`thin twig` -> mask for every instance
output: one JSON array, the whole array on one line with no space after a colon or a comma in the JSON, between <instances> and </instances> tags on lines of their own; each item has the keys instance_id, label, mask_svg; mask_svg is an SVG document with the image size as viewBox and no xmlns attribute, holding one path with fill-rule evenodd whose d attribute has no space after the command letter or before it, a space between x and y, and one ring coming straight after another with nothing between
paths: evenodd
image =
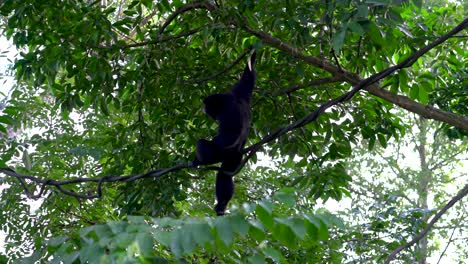
<instances>
[{"instance_id":1,"label":"thin twig","mask_svg":"<svg viewBox=\"0 0 468 264\"><path fill-rule=\"evenodd\" d=\"M158 10L156 9L154 10L147 16L141 21L139 25L140 27L146 25L150 20L151 19L157 14ZM130 34L130 37L132 37L136 34L137 30L137 28L134 28Z\"/></svg>"},{"instance_id":2,"label":"thin twig","mask_svg":"<svg viewBox=\"0 0 468 264\"><path fill-rule=\"evenodd\" d=\"M138 47L149 45L152 45L165 42L184 37L192 35L200 31L205 27L201 27L194 29L174 35L171 36L167 36L159 37L153 40L144 41L125 45L121 45L115 44L108 46L98 46L98 48L103 49L109 49L118 48L123 50Z\"/></svg>"},{"instance_id":3,"label":"thin twig","mask_svg":"<svg viewBox=\"0 0 468 264\"><path fill-rule=\"evenodd\" d=\"M439 257L439 258L436 264L439 264L442 258L447 250L449 246L453 241L453 237L455 232L458 227L458 225L453 227L452 232L449 238L449 240L446 245L443 251ZM463 217L460 219L464 219ZM457 223L460 224L460 223L461 222Z\"/></svg>"},{"instance_id":4,"label":"thin twig","mask_svg":"<svg viewBox=\"0 0 468 264\"><path fill-rule=\"evenodd\" d=\"M167 27L177 16L185 12L195 9L201 8L211 10L213 10L214 7L210 5L207 1L202 1L204 2L196 2L185 5L176 10L175 12L170 15L162 26L159 31L159 35L161 35Z\"/></svg>"},{"instance_id":5,"label":"thin twig","mask_svg":"<svg viewBox=\"0 0 468 264\"><path fill-rule=\"evenodd\" d=\"M393 260L399 252L410 247L415 244L419 241L430 231L433 226L441 217L441 216L457 202L463 198L467 195L468 195L468 184L467 184L460 190L458 194L449 201L432 219L429 223L423 230L422 232L421 232L409 242L395 249L387 258L384 263L385 264L389 264L391 260Z\"/></svg>"},{"instance_id":6,"label":"thin twig","mask_svg":"<svg viewBox=\"0 0 468 264\"><path fill-rule=\"evenodd\" d=\"M338 76L334 76L332 77L328 77L317 79L312 80L304 84L298 84L277 92L273 95L273 96L281 94L286 94L294 92L303 88L309 87L312 86L322 85L330 83L334 83L344 81L343 77Z\"/></svg>"},{"instance_id":7,"label":"thin twig","mask_svg":"<svg viewBox=\"0 0 468 264\"><path fill-rule=\"evenodd\" d=\"M215 79L219 76L227 72L240 62L241 62L244 57L252 50L252 47L249 47L249 48L239 55L235 61L222 70L210 76L205 77L184 82L180 83L185 85L187 84L200 83L201 83L214 79Z\"/></svg>"},{"instance_id":8,"label":"thin twig","mask_svg":"<svg viewBox=\"0 0 468 264\"><path fill-rule=\"evenodd\" d=\"M133 181L144 178L158 178L171 172L185 168L189 168L192 167L191 163L182 163L172 167L150 171L142 174L138 174L122 176L107 176L96 178L77 178L70 180L61 181L48 179L42 179L38 177L20 174L8 168L0 168L0 172L18 179L22 185L29 198L37 199L42 195L46 186L54 186L61 192L67 195L82 199L91 199L100 198L102 195L102 184L106 182L124 182ZM81 194L62 188L65 185L80 183L88 183L93 182L98 184L96 193L91 195ZM25 184L23 184L25 179L26 179L41 185L40 191L38 195L33 195L29 190Z\"/></svg>"}]
</instances>

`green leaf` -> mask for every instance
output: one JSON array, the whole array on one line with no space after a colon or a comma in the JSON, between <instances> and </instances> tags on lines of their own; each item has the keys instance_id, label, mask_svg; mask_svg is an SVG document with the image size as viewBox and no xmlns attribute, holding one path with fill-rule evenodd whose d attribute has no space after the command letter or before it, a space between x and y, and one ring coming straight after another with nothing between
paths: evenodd
<instances>
[{"instance_id":1,"label":"green leaf","mask_svg":"<svg viewBox=\"0 0 468 264\"><path fill-rule=\"evenodd\" d=\"M399 85L401 92L407 94L409 90L408 82L408 78L407 74L405 70L400 70L398 74Z\"/></svg>"},{"instance_id":2,"label":"green leaf","mask_svg":"<svg viewBox=\"0 0 468 264\"><path fill-rule=\"evenodd\" d=\"M281 219L277 218L276 221L282 224L284 224L291 228L291 229L299 238L303 239L307 233L305 224L303 220L295 218L287 219Z\"/></svg>"},{"instance_id":3,"label":"green leaf","mask_svg":"<svg viewBox=\"0 0 468 264\"><path fill-rule=\"evenodd\" d=\"M385 135L383 135L379 133L378 135L377 133L377 137L379 142L382 147L386 148L387 146L387 141L384 136Z\"/></svg>"},{"instance_id":4,"label":"green leaf","mask_svg":"<svg viewBox=\"0 0 468 264\"><path fill-rule=\"evenodd\" d=\"M258 254L254 254L256 255L250 256L249 259L248 257L249 263L257 264L261 264L266 263L265 260L262 255Z\"/></svg>"},{"instance_id":5,"label":"green leaf","mask_svg":"<svg viewBox=\"0 0 468 264\"><path fill-rule=\"evenodd\" d=\"M27 150L24 150L23 152L22 159L24 167L28 170L28 171L32 169L32 164L30 156Z\"/></svg>"},{"instance_id":6,"label":"green leaf","mask_svg":"<svg viewBox=\"0 0 468 264\"><path fill-rule=\"evenodd\" d=\"M375 142L375 137L370 137L368 141L368 150L372 150L374 148Z\"/></svg>"},{"instance_id":7,"label":"green leaf","mask_svg":"<svg viewBox=\"0 0 468 264\"><path fill-rule=\"evenodd\" d=\"M150 256L154 245L153 240L153 239L149 234L145 233L141 233L137 235L136 239L138 243L139 252L145 256Z\"/></svg>"},{"instance_id":8,"label":"green leaf","mask_svg":"<svg viewBox=\"0 0 468 264\"><path fill-rule=\"evenodd\" d=\"M424 85L420 85L422 86L419 86L419 92L418 97L420 102L424 104L427 104L429 100L429 96L427 90L426 90Z\"/></svg>"},{"instance_id":9,"label":"green leaf","mask_svg":"<svg viewBox=\"0 0 468 264\"><path fill-rule=\"evenodd\" d=\"M349 27L351 30L353 32L360 36L364 35L365 32L361 25L357 22L353 21L354 22L349 23Z\"/></svg>"},{"instance_id":10,"label":"green leaf","mask_svg":"<svg viewBox=\"0 0 468 264\"><path fill-rule=\"evenodd\" d=\"M211 232L210 226L206 223L194 223L187 228L192 234L193 237L197 244L201 246L202 247L204 247L206 243L213 240L213 236Z\"/></svg>"},{"instance_id":11,"label":"green leaf","mask_svg":"<svg viewBox=\"0 0 468 264\"><path fill-rule=\"evenodd\" d=\"M391 5L393 0L366 0L365 3L370 4L382 5L384 6Z\"/></svg>"},{"instance_id":12,"label":"green leaf","mask_svg":"<svg viewBox=\"0 0 468 264\"><path fill-rule=\"evenodd\" d=\"M291 229L288 225L278 222L274 227L273 232L273 236L277 239L284 243L286 246L294 248L297 246L296 241L296 235Z\"/></svg>"},{"instance_id":13,"label":"green leaf","mask_svg":"<svg viewBox=\"0 0 468 264\"><path fill-rule=\"evenodd\" d=\"M196 243L194 238L192 235L192 233L187 230L187 227L189 226L184 226L183 228L176 230L177 234L176 235L180 241L181 244L183 249L183 254L188 254L192 253L195 249L196 247Z\"/></svg>"},{"instance_id":14,"label":"green leaf","mask_svg":"<svg viewBox=\"0 0 468 264\"><path fill-rule=\"evenodd\" d=\"M233 239L233 231L228 219L227 219L223 217L217 217L215 221L215 226L218 237L223 241L226 246L230 245Z\"/></svg>"},{"instance_id":15,"label":"green leaf","mask_svg":"<svg viewBox=\"0 0 468 264\"><path fill-rule=\"evenodd\" d=\"M296 203L296 197L293 188L282 188L282 189L274 194L274 198L280 202L281 202L290 208L294 207Z\"/></svg>"},{"instance_id":16,"label":"green leaf","mask_svg":"<svg viewBox=\"0 0 468 264\"><path fill-rule=\"evenodd\" d=\"M326 211L325 212L321 212L321 214L317 216L328 226L333 225L341 229L346 229L346 227L343 222L343 220L338 217L337 216Z\"/></svg>"},{"instance_id":17,"label":"green leaf","mask_svg":"<svg viewBox=\"0 0 468 264\"><path fill-rule=\"evenodd\" d=\"M325 241L328 240L329 234L327 225L319 218L315 216L309 215L305 215L306 223L306 228L308 232L309 235L313 238L314 238Z\"/></svg>"},{"instance_id":18,"label":"green leaf","mask_svg":"<svg viewBox=\"0 0 468 264\"><path fill-rule=\"evenodd\" d=\"M338 53L342 50L341 49L343 46L348 25L346 22L340 29L340 30L335 33L332 38L332 46L335 52Z\"/></svg>"},{"instance_id":19,"label":"green leaf","mask_svg":"<svg viewBox=\"0 0 468 264\"><path fill-rule=\"evenodd\" d=\"M264 228L262 224L259 221L255 220L251 220L253 221L250 221L250 225L249 232L252 237L258 241L263 241L265 238Z\"/></svg>"},{"instance_id":20,"label":"green leaf","mask_svg":"<svg viewBox=\"0 0 468 264\"><path fill-rule=\"evenodd\" d=\"M411 87L410 94L410 98L414 100L419 99L419 85L415 83L413 83Z\"/></svg>"},{"instance_id":21,"label":"green leaf","mask_svg":"<svg viewBox=\"0 0 468 264\"><path fill-rule=\"evenodd\" d=\"M110 221L112 222L108 222L107 225L114 234L120 234L125 231L127 226L128 226L128 223L121 221ZM102 229L106 231L104 232L107 233L107 228Z\"/></svg>"},{"instance_id":22,"label":"green leaf","mask_svg":"<svg viewBox=\"0 0 468 264\"><path fill-rule=\"evenodd\" d=\"M372 41L376 44L379 49L385 45L385 42L382 37L380 30L375 23L371 22L370 24L369 22L369 36ZM382 67L378 68L379 71L383 69L380 68ZM377 61L377 63L380 63L380 61Z\"/></svg>"},{"instance_id":23,"label":"green leaf","mask_svg":"<svg viewBox=\"0 0 468 264\"><path fill-rule=\"evenodd\" d=\"M362 18L368 18L368 5L364 4L359 4L357 8L357 17Z\"/></svg>"},{"instance_id":24,"label":"green leaf","mask_svg":"<svg viewBox=\"0 0 468 264\"><path fill-rule=\"evenodd\" d=\"M262 201L261 203L257 205L257 207L255 211L258 218L263 224L263 225L269 229L272 229L274 225L274 221L272 216L271 213L271 208L270 203L266 202L267 201Z\"/></svg>"},{"instance_id":25,"label":"green leaf","mask_svg":"<svg viewBox=\"0 0 468 264\"><path fill-rule=\"evenodd\" d=\"M12 125L11 119L7 116L0 116L0 123L6 124L8 125Z\"/></svg>"},{"instance_id":26,"label":"green leaf","mask_svg":"<svg viewBox=\"0 0 468 264\"><path fill-rule=\"evenodd\" d=\"M277 263L287 263L286 260L280 251L272 247L267 247L262 250L262 253L266 256L270 258Z\"/></svg>"},{"instance_id":27,"label":"green leaf","mask_svg":"<svg viewBox=\"0 0 468 264\"><path fill-rule=\"evenodd\" d=\"M184 249L182 245L183 242L181 241L184 239L184 235L180 230L176 230L171 233L173 233L171 239L170 247L171 251L174 255L177 258L181 257L184 253Z\"/></svg>"},{"instance_id":28,"label":"green leaf","mask_svg":"<svg viewBox=\"0 0 468 264\"><path fill-rule=\"evenodd\" d=\"M174 233L166 231L155 231L153 234L153 236L158 242L167 247L170 247L171 243L173 239Z\"/></svg>"},{"instance_id":29,"label":"green leaf","mask_svg":"<svg viewBox=\"0 0 468 264\"><path fill-rule=\"evenodd\" d=\"M301 65L297 64L299 65L296 65L296 72L300 77L304 77L305 75L304 69L303 69Z\"/></svg>"},{"instance_id":30,"label":"green leaf","mask_svg":"<svg viewBox=\"0 0 468 264\"><path fill-rule=\"evenodd\" d=\"M98 260L104 253L105 249L99 246L100 245L92 244L87 244L89 245L85 245L80 249L80 253L79 258L81 263L92 263L92 261Z\"/></svg>"},{"instance_id":31,"label":"green leaf","mask_svg":"<svg viewBox=\"0 0 468 264\"><path fill-rule=\"evenodd\" d=\"M239 215L241 214L237 214L229 217L230 224L234 231L235 232L239 234L241 236L245 236L249 231L249 225L244 217L245 216Z\"/></svg>"},{"instance_id":32,"label":"green leaf","mask_svg":"<svg viewBox=\"0 0 468 264\"><path fill-rule=\"evenodd\" d=\"M61 237L51 238L51 239L47 241L47 244L54 247L57 247L61 245L66 242L69 238L70 237L64 236L59 236Z\"/></svg>"},{"instance_id":33,"label":"green leaf","mask_svg":"<svg viewBox=\"0 0 468 264\"><path fill-rule=\"evenodd\" d=\"M423 0L412 0L412 4L413 2L415 6L419 9L423 8L422 7L422 4Z\"/></svg>"},{"instance_id":34,"label":"green leaf","mask_svg":"<svg viewBox=\"0 0 468 264\"><path fill-rule=\"evenodd\" d=\"M106 97L102 96L100 101L101 103L100 102L101 111L102 111L104 115L108 116L109 114L109 110L107 106L106 99Z\"/></svg>"},{"instance_id":35,"label":"green leaf","mask_svg":"<svg viewBox=\"0 0 468 264\"><path fill-rule=\"evenodd\" d=\"M149 9L152 9L152 5L153 1L151 0L141 0L142 4Z\"/></svg>"},{"instance_id":36,"label":"green leaf","mask_svg":"<svg viewBox=\"0 0 468 264\"><path fill-rule=\"evenodd\" d=\"M255 254L255 255L249 257L248 259L249 263L257 264L261 264L266 263L264 259L264 257L259 254Z\"/></svg>"}]
</instances>

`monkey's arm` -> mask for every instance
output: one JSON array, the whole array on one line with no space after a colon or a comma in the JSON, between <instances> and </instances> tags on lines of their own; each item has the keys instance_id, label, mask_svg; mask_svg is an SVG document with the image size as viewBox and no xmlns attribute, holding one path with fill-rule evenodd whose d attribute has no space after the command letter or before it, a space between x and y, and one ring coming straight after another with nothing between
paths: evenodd
<instances>
[{"instance_id":1,"label":"monkey's arm","mask_svg":"<svg viewBox=\"0 0 468 264\"><path fill-rule=\"evenodd\" d=\"M245 99L243 100L250 101L251 96L255 84L256 76L254 67L256 59L256 51L254 51L249 60L240 79L232 88L232 93L238 98Z\"/></svg>"}]
</instances>

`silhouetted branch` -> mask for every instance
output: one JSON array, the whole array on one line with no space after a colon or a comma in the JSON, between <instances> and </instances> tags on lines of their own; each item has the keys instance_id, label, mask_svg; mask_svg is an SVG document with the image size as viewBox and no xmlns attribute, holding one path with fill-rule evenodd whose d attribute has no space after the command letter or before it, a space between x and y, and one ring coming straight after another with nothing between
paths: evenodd
<instances>
[{"instance_id":1,"label":"silhouetted branch","mask_svg":"<svg viewBox=\"0 0 468 264\"><path fill-rule=\"evenodd\" d=\"M467 195L468 195L468 184L463 187L463 189L459 191L459 193L446 204L433 218L423 230L421 233L420 233L409 242L395 249L387 258L384 263L387 264L396 257L397 254L403 250L408 248L415 244L423 238L437 221L441 218L441 216L457 202L463 198Z\"/></svg>"},{"instance_id":2,"label":"silhouetted branch","mask_svg":"<svg viewBox=\"0 0 468 264\"><path fill-rule=\"evenodd\" d=\"M46 186L53 186L63 193L77 198L86 199L94 199L102 196L102 184L106 182L122 182L133 181L144 178L157 178L174 171L191 167L191 163L183 163L169 168L154 170L141 174L137 174L122 176L107 176L96 178L82 178L80 177L69 180L60 180L42 179L38 177L20 174L8 168L0 168L0 172L7 175L17 178L20 182L26 193L29 198L36 199L42 195ZM90 183L88 182L98 183L96 194L86 195L77 193L64 189L63 186L66 185L81 183ZM36 195L30 192L23 180L28 180L41 185L40 193Z\"/></svg>"}]
</instances>

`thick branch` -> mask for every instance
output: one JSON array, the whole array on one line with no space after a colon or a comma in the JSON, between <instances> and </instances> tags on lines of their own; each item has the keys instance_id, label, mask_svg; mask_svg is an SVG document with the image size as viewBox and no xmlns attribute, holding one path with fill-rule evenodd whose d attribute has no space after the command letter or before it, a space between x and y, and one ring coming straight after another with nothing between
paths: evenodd
<instances>
[{"instance_id":1,"label":"thick branch","mask_svg":"<svg viewBox=\"0 0 468 264\"><path fill-rule=\"evenodd\" d=\"M407 110L418 114L426 118L441 121L454 126L468 131L468 117L461 116L426 105L414 101L405 96L397 95L381 88L373 82L365 90L374 95L401 107ZM301 51L262 31L257 31L246 25L241 25L245 31L260 38L264 42L270 45L310 64L329 72L334 76L341 77L352 85L356 85L362 82L359 75L343 70L336 66L326 61L316 57L304 55ZM408 67L414 63L413 60L418 58L428 51L467 27L468 23L468 17L451 31L420 50L414 55L407 59L402 63L391 67L386 70L379 73L382 77L380 79L389 75L387 72L393 73L395 70Z\"/></svg>"},{"instance_id":2,"label":"thick branch","mask_svg":"<svg viewBox=\"0 0 468 264\"><path fill-rule=\"evenodd\" d=\"M423 230L421 233L420 233L409 242L404 245L401 246L394 250L387 258L384 263L387 264L395 258L397 254L403 250L408 248L415 244L425 236L432 227L441 217L441 216L457 202L463 198L467 195L468 195L468 184L463 187L463 188L460 192L445 205L433 218L429 223Z\"/></svg>"},{"instance_id":3,"label":"thick branch","mask_svg":"<svg viewBox=\"0 0 468 264\"><path fill-rule=\"evenodd\" d=\"M357 92L373 84L400 69L405 68L410 66L420 57L436 46L442 43L452 35L463 29L468 23L468 18L466 20L448 33L442 37L422 48L397 65L393 66L373 75L359 82L348 92L337 98L335 98L325 103L308 115L297 121L287 126L281 127L265 137L259 142L247 148L245 152L249 152L247 159L251 157L254 153L260 149L263 144L267 143L292 130L306 125L311 122L316 120L321 114L329 108L340 103L350 100ZM458 117L463 120L457 123L468 130L468 122L466 118ZM377 90L392 94L392 96L398 96L379 88ZM425 108L429 107L419 104ZM456 115L451 113L445 113L447 114ZM339 72L335 73L340 76ZM316 58L310 57L314 60ZM346 74L342 76L346 77Z\"/></svg>"},{"instance_id":4,"label":"thick branch","mask_svg":"<svg viewBox=\"0 0 468 264\"><path fill-rule=\"evenodd\" d=\"M371 94L386 100L405 109L409 111L420 115L427 119L431 119L443 122L458 128L468 131L468 116L462 116L446 111L437 108L429 105L426 105L416 102L405 96L395 94L391 92L381 88L377 85L371 85L365 89Z\"/></svg>"}]
</instances>

